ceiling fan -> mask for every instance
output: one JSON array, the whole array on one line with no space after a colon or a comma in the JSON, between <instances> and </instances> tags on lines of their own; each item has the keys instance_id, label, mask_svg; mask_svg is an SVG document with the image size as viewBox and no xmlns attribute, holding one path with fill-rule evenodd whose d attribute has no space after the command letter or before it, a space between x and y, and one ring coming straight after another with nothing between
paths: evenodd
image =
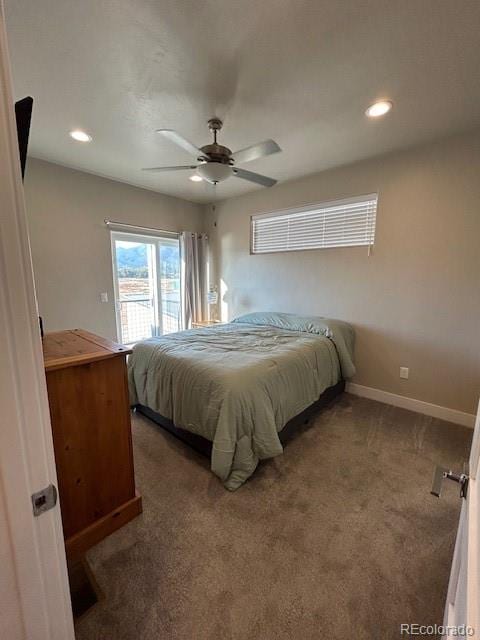
<instances>
[{"instance_id":1,"label":"ceiling fan","mask_svg":"<svg viewBox=\"0 0 480 640\"><path fill-rule=\"evenodd\" d=\"M205 181L215 184L232 176L246 180L268 187L275 185L277 180L239 168L235 165L251 161L281 151L279 145L274 141L270 139L238 151L234 153L228 148L217 143L217 133L222 128L223 122L218 118L213 118L208 121L208 126L214 137L213 143L199 148L184 138L181 134L171 129L160 129L156 131L194 156L199 164L194 164L182 166L158 167L143 168L144 171L156 172L184 170L196 170L196 174Z\"/></svg>"}]
</instances>

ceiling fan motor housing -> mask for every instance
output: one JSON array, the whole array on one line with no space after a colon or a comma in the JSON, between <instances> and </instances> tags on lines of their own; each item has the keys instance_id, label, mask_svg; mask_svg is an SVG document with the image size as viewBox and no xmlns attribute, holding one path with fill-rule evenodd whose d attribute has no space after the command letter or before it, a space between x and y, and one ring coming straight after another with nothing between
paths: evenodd
<instances>
[{"instance_id":1,"label":"ceiling fan motor housing","mask_svg":"<svg viewBox=\"0 0 480 640\"><path fill-rule=\"evenodd\" d=\"M205 145L206 146L201 147L201 151L209 158L209 161L218 162L224 164L234 164L230 157L232 153L230 149L216 143Z\"/></svg>"},{"instance_id":2,"label":"ceiling fan motor housing","mask_svg":"<svg viewBox=\"0 0 480 640\"><path fill-rule=\"evenodd\" d=\"M230 149L217 143L217 132L221 130L223 123L219 118L214 117L208 120L208 126L214 135L214 143L201 147L201 151L207 156L207 161L212 162L217 162L223 164L234 164L230 157L232 153Z\"/></svg>"}]
</instances>

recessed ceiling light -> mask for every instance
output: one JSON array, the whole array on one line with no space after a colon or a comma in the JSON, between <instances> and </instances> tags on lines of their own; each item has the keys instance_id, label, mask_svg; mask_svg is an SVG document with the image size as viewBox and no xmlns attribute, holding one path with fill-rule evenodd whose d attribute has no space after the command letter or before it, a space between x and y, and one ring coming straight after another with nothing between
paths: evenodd
<instances>
[{"instance_id":1,"label":"recessed ceiling light","mask_svg":"<svg viewBox=\"0 0 480 640\"><path fill-rule=\"evenodd\" d=\"M89 142L93 139L90 135L85 132L81 130L72 130L69 135L75 140L81 142Z\"/></svg>"},{"instance_id":2,"label":"recessed ceiling light","mask_svg":"<svg viewBox=\"0 0 480 640\"><path fill-rule=\"evenodd\" d=\"M194 182L201 182L202 180L202 178L198 175L195 174L191 176L190 177L189 179Z\"/></svg>"},{"instance_id":3,"label":"recessed ceiling light","mask_svg":"<svg viewBox=\"0 0 480 640\"><path fill-rule=\"evenodd\" d=\"M367 108L366 112L365 112L368 117L374 118L382 116L389 112L393 108L393 103L388 100L383 100L376 102Z\"/></svg>"}]
</instances>

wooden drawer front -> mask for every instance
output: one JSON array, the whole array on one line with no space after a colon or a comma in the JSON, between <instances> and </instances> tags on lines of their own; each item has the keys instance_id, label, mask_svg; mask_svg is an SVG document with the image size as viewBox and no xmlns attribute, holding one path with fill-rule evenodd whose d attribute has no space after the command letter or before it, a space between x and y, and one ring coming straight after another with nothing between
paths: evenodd
<instances>
[{"instance_id":1,"label":"wooden drawer front","mask_svg":"<svg viewBox=\"0 0 480 640\"><path fill-rule=\"evenodd\" d=\"M109 513L135 496L130 420L125 359L123 355L91 363L47 372L47 381L64 532L67 539Z\"/></svg>"}]
</instances>

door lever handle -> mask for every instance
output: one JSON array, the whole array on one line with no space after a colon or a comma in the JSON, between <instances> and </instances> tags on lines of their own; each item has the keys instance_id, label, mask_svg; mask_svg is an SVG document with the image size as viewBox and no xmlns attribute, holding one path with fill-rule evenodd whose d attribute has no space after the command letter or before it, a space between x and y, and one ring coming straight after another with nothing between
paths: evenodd
<instances>
[{"instance_id":1,"label":"door lever handle","mask_svg":"<svg viewBox=\"0 0 480 640\"><path fill-rule=\"evenodd\" d=\"M467 494L469 477L467 473L468 469L465 467L468 465L464 465L464 472L460 474L457 474L446 468L439 466L435 468L432 487L431 494L439 498L440 496L444 478L459 483L460 487L460 498L466 498Z\"/></svg>"}]
</instances>

